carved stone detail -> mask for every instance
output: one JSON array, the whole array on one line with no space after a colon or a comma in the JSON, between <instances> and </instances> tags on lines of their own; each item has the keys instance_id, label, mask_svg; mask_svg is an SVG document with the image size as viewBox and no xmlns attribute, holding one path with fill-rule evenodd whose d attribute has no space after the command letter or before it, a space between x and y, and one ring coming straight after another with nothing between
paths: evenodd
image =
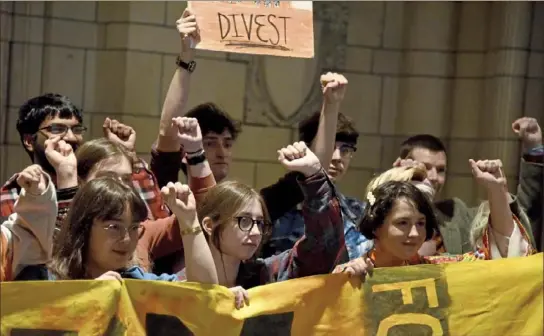
<instances>
[{"instance_id":1,"label":"carved stone detail","mask_svg":"<svg viewBox=\"0 0 544 336\"><path fill-rule=\"evenodd\" d=\"M311 73L312 81L307 84L311 87L301 99L297 107L289 111L282 111L272 97L266 75L267 57L257 56L252 56L248 65L248 73L244 119L244 123L257 125L283 127L295 127L297 123L308 115L320 109L322 99L322 95L319 82L319 78L322 73L328 71L333 71L344 67L347 36L347 28L349 15L347 6L340 2L314 2L314 34L316 51L315 60L307 60L315 63L315 68ZM275 85L289 85L289 74L286 74L286 81L279 83L271 83Z\"/></svg>"}]
</instances>

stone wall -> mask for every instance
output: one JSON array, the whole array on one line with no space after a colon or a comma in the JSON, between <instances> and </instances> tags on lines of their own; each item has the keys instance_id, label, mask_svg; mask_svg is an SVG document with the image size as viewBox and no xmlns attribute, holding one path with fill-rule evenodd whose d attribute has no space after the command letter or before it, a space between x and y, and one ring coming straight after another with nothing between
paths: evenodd
<instances>
[{"instance_id":1,"label":"stone wall","mask_svg":"<svg viewBox=\"0 0 544 336\"><path fill-rule=\"evenodd\" d=\"M306 60L199 51L189 102L190 106L206 101L214 101L243 123L243 131L236 146L232 176L257 187L268 185L284 172L275 159L278 148L297 138L293 126L305 116L319 108L321 98L317 78L322 71L332 70L344 73L350 82L342 111L354 119L361 134L359 146L350 171L340 186L346 194L363 197L364 186L374 173L388 168L396 157L399 143L409 135L426 132L439 136L446 142L449 152L449 171L445 196L455 195L473 203L480 196L468 169L468 158L502 158L512 188L517 183L519 145L510 129L512 120L524 115L537 117L542 124L544 111L544 3L521 2L314 2L316 59ZM133 126L138 132L137 150L145 158L156 135L162 102L175 67L174 61L179 48L179 38L173 25L186 6L185 2L116 2L2 2L0 22L0 109L0 177L4 180L29 163L14 126L18 107L26 98L53 91L67 95L84 110L89 139L100 136L102 120L109 115Z\"/></svg>"}]
</instances>

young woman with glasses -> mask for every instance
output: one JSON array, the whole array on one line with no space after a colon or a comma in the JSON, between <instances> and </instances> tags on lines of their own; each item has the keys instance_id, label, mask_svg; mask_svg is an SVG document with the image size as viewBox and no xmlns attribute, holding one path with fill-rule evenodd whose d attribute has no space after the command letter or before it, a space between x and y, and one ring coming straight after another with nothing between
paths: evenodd
<instances>
[{"instance_id":1,"label":"young woman with glasses","mask_svg":"<svg viewBox=\"0 0 544 336\"><path fill-rule=\"evenodd\" d=\"M303 214L305 222L305 234L292 249L265 259L255 258L263 241L267 236L271 227L266 207L259 193L245 184L233 181L222 182L210 190L198 205L198 215L207 238L215 264L220 285L234 289L237 309L242 307L248 298L245 289L278 281L313 275L329 273L346 253L344 241L343 225L333 184L329 180L316 155L309 150L303 142L299 142L278 151L278 159L288 170L299 172L298 182L305 196L303 207ZM184 277L184 269L178 275Z\"/></svg>"},{"instance_id":2,"label":"young woman with glasses","mask_svg":"<svg viewBox=\"0 0 544 336\"><path fill-rule=\"evenodd\" d=\"M79 189L72 202L69 214L64 222L54 246L53 259L48 268L49 279L54 280L98 279L107 280L126 278L149 280L181 281L176 275L163 274L159 275L148 273L138 265L135 254L139 238L140 223L147 218L147 209L145 203L131 185L127 185L121 178L113 173L95 178L88 182ZM188 186L176 183L162 189L162 193L173 213L177 216L186 255L188 280L209 283L217 283L217 276L209 248L201 229L196 213L196 201Z\"/></svg>"}]
</instances>

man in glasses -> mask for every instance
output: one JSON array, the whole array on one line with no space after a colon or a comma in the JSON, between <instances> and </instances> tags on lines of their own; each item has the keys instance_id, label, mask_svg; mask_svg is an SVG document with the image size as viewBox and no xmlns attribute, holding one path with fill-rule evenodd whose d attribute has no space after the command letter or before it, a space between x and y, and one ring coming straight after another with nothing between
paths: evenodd
<instances>
[{"instance_id":1,"label":"man in glasses","mask_svg":"<svg viewBox=\"0 0 544 336\"><path fill-rule=\"evenodd\" d=\"M49 93L37 97L31 98L21 106L16 126L19 133L21 142L24 148L29 155L32 162L39 165L56 180L56 170L49 162L45 154L45 140L56 138L71 146L74 152L83 142L83 136L86 130L83 125L82 112L67 97L57 94ZM163 204L155 178L142 160L136 158L135 153L135 159L133 173L131 177L134 185L148 206L150 219L164 218L169 215ZM106 118L103 127L105 137L121 146L125 147L129 152L134 153L136 133L132 128L117 121ZM7 216L13 213L14 204L18 197L20 189L16 182L17 174L6 182L0 191L0 215ZM77 188L58 189L57 196L59 204L59 211L58 222L60 222L68 209L67 201L72 197Z\"/></svg>"},{"instance_id":2,"label":"man in glasses","mask_svg":"<svg viewBox=\"0 0 544 336\"><path fill-rule=\"evenodd\" d=\"M82 112L67 97L57 94L49 93L37 97L31 98L20 107L16 126L19 133L21 142L25 150L30 157L32 163L40 165L50 176L54 177L56 174L55 170L46 158L45 151L45 141L51 138L58 137L72 147L74 151L82 144L84 134L86 129L82 124ZM13 211L14 204L18 197L20 189L16 182L17 175L15 175L3 185L0 194L0 213L4 216L9 216Z\"/></svg>"}]
</instances>

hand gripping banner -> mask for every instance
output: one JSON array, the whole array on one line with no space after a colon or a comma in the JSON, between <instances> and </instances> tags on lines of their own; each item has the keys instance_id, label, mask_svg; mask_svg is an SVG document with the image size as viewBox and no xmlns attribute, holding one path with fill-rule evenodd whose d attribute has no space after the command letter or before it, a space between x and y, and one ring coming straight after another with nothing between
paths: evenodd
<instances>
[{"instance_id":1,"label":"hand gripping banner","mask_svg":"<svg viewBox=\"0 0 544 336\"><path fill-rule=\"evenodd\" d=\"M226 336L249 335L391 335L543 335L543 253L530 257L440 265L428 265L383 269L379 269L362 285L360 279L350 279L345 275L331 275L310 277L258 287L250 290L250 305L240 310L234 309L234 297L226 288L188 283L174 283L128 280L122 282L114 281L11 282L0 284L1 312L1 335L60 335L219 335Z\"/></svg>"}]
</instances>

